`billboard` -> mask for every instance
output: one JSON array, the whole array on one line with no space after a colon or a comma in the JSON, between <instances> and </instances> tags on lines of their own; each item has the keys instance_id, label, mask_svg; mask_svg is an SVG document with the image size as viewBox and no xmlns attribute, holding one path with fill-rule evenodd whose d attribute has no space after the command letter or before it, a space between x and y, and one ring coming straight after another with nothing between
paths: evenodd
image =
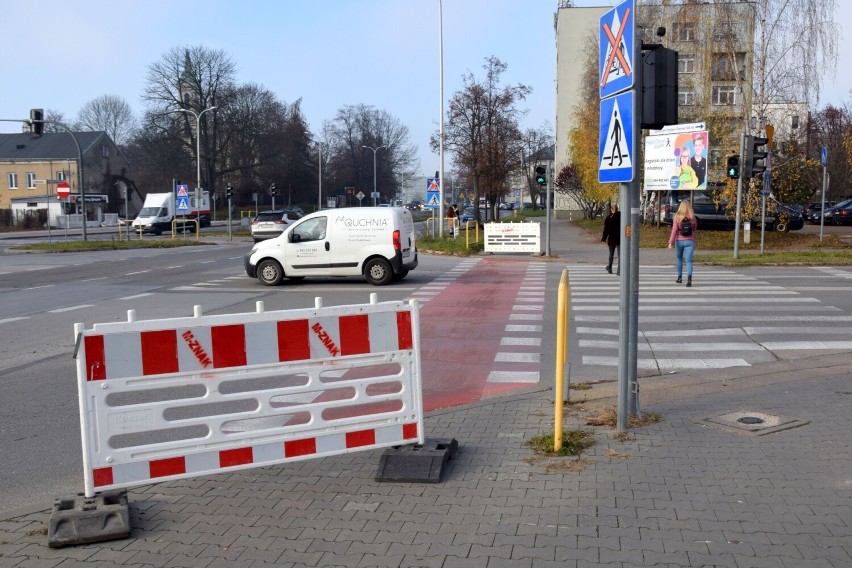
<instances>
[{"instance_id":1,"label":"billboard","mask_svg":"<svg viewBox=\"0 0 852 568\"><path fill-rule=\"evenodd\" d=\"M708 131L672 132L656 131L660 133L645 137L645 164L644 191L663 191L675 189L684 190L704 190L707 186L707 161L709 141Z\"/></svg>"}]
</instances>

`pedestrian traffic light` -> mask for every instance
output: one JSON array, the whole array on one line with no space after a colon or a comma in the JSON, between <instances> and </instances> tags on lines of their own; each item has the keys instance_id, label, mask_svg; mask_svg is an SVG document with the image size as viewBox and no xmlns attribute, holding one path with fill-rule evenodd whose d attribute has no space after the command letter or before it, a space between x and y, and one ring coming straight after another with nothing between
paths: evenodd
<instances>
[{"instance_id":1,"label":"pedestrian traffic light","mask_svg":"<svg viewBox=\"0 0 852 568\"><path fill-rule=\"evenodd\" d=\"M746 136L746 152L744 168L744 179L750 179L754 177L760 177L766 169L765 160L767 156L767 149L763 147L769 142L767 138L751 136Z\"/></svg>"},{"instance_id":2,"label":"pedestrian traffic light","mask_svg":"<svg viewBox=\"0 0 852 568\"><path fill-rule=\"evenodd\" d=\"M229 201L232 197L233 193L233 189L231 184L230 183L227 185L226 192L226 196Z\"/></svg>"},{"instance_id":3,"label":"pedestrian traffic light","mask_svg":"<svg viewBox=\"0 0 852 568\"><path fill-rule=\"evenodd\" d=\"M731 179L735 179L739 178L740 168L739 155L732 155L727 158L727 176Z\"/></svg>"},{"instance_id":4,"label":"pedestrian traffic light","mask_svg":"<svg viewBox=\"0 0 852 568\"><path fill-rule=\"evenodd\" d=\"M37 136L41 136L43 132L44 124L44 114L43 109L31 109L29 123L32 134Z\"/></svg>"},{"instance_id":5,"label":"pedestrian traffic light","mask_svg":"<svg viewBox=\"0 0 852 568\"><path fill-rule=\"evenodd\" d=\"M546 185L547 181L546 170L545 166L538 166L535 168L536 178L536 182L540 185Z\"/></svg>"},{"instance_id":6,"label":"pedestrian traffic light","mask_svg":"<svg viewBox=\"0 0 852 568\"><path fill-rule=\"evenodd\" d=\"M270 188L270 192L272 196L276 196L277 195L277 191L276 184L274 183L272 183Z\"/></svg>"}]
</instances>

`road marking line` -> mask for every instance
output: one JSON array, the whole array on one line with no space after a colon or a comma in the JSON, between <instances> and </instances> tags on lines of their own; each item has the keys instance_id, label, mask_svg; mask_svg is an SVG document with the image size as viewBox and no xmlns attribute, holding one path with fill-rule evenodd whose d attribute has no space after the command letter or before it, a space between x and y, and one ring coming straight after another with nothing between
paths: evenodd
<instances>
[{"instance_id":1,"label":"road marking line","mask_svg":"<svg viewBox=\"0 0 852 568\"><path fill-rule=\"evenodd\" d=\"M138 294L129 296L121 297L120 296L119 300L131 300L154 295L153 293L140 293Z\"/></svg>"},{"instance_id":2,"label":"road marking line","mask_svg":"<svg viewBox=\"0 0 852 568\"><path fill-rule=\"evenodd\" d=\"M49 310L49 313L59 313L93 307L93 305L81 305L73 306L51 310Z\"/></svg>"},{"instance_id":3,"label":"road marking line","mask_svg":"<svg viewBox=\"0 0 852 568\"><path fill-rule=\"evenodd\" d=\"M22 320L29 319L29 317L10 317L12 318L8 318L0 320L0 324L9 323Z\"/></svg>"},{"instance_id":4,"label":"road marking line","mask_svg":"<svg viewBox=\"0 0 852 568\"><path fill-rule=\"evenodd\" d=\"M541 337L514 337L510 336L501 338L500 346L531 346L540 347L541 343Z\"/></svg>"},{"instance_id":5,"label":"road marking line","mask_svg":"<svg viewBox=\"0 0 852 568\"><path fill-rule=\"evenodd\" d=\"M637 362L637 368L655 370L659 368L660 370L695 369L709 369L747 366L751 366L748 362L740 358L732 358L730 359L640 359ZM605 357L583 356L582 361L583 365L594 365L612 367L618 367L618 357Z\"/></svg>"},{"instance_id":6,"label":"road marking line","mask_svg":"<svg viewBox=\"0 0 852 568\"><path fill-rule=\"evenodd\" d=\"M492 383L538 383L540 380L540 373L536 372L508 371L491 371L488 376L487 382Z\"/></svg>"},{"instance_id":7,"label":"road marking line","mask_svg":"<svg viewBox=\"0 0 852 568\"><path fill-rule=\"evenodd\" d=\"M504 363L540 363L540 353L512 352L497 352L494 361Z\"/></svg>"}]
</instances>

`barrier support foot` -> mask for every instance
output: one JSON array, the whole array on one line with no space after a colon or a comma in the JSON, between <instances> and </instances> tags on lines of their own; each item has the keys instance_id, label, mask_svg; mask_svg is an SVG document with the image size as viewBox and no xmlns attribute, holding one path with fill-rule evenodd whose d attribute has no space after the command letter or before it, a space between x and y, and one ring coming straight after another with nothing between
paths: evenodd
<instances>
[{"instance_id":1,"label":"barrier support foot","mask_svg":"<svg viewBox=\"0 0 852 568\"><path fill-rule=\"evenodd\" d=\"M129 511L126 490L114 490L97 494L90 499L82 495L55 498L48 529L48 547L54 548L126 538L130 535Z\"/></svg>"},{"instance_id":2,"label":"barrier support foot","mask_svg":"<svg viewBox=\"0 0 852 568\"><path fill-rule=\"evenodd\" d=\"M433 439L427 438L423 445L416 444L389 448L384 451L375 477L375 481L412 482L419 482L436 483L440 481L448 461L454 457L458 450L458 443L455 438Z\"/></svg>"}]
</instances>

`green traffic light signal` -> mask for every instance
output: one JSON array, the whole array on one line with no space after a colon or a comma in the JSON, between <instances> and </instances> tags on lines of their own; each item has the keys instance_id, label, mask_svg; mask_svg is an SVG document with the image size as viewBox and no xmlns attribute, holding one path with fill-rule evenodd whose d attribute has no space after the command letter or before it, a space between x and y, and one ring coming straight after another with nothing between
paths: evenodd
<instances>
[{"instance_id":1,"label":"green traffic light signal","mask_svg":"<svg viewBox=\"0 0 852 568\"><path fill-rule=\"evenodd\" d=\"M730 179L735 179L739 178L739 158L738 154L733 156L729 156L727 160L727 174Z\"/></svg>"},{"instance_id":2,"label":"green traffic light signal","mask_svg":"<svg viewBox=\"0 0 852 568\"><path fill-rule=\"evenodd\" d=\"M546 168L543 166L537 166L535 170L536 174L536 183L540 185L546 185L547 181L546 174Z\"/></svg>"}]
</instances>

